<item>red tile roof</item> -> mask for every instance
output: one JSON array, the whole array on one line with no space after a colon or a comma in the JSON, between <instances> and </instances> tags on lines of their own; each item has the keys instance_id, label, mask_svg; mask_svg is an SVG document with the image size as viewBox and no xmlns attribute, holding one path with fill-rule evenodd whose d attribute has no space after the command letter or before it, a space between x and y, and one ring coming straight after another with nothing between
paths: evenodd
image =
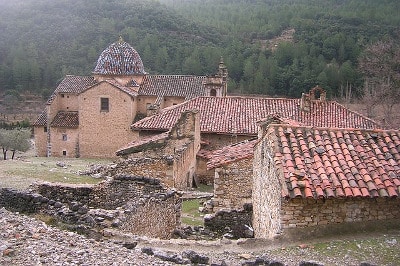
<instances>
[{"instance_id":1,"label":"red tile roof","mask_svg":"<svg viewBox=\"0 0 400 266\"><path fill-rule=\"evenodd\" d=\"M33 126L46 126L47 124L47 113L45 109L38 117L36 121L33 124Z\"/></svg>"},{"instance_id":2,"label":"red tile roof","mask_svg":"<svg viewBox=\"0 0 400 266\"><path fill-rule=\"evenodd\" d=\"M206 78L205 76L197 76L175 75L146 75L140 87L139 95L146 95L169 96L174 96L183 97L186 99L191 99L196 97L205 95L205 87L204 83Z\"/></svg>"},{"instance_id":3,"label":"red tile roof","mask_svg":"<svg viewBox=\"0 0 400 266\"><path fill-rule=\"evenodd\" d=\"M134 141L128 144L116 152L117 155L120 156L136 152L138 152L142 151L144 146L146 146L150 144L154 149L159 144L160 146L164 145L165 141L168 137L169 136L169 132L163 132L165 133L154 135L156 136L152 136L138 140L139 141Z\"/></svg>"},{"instance_id":4,"label":"red tile roof","mask_svg":"<svg viewBox=\"0 0 400 266\"><path fill-rule=\"evenodd\" d=\"M51 127L58 127L73 128L77 128L79 125L79 119L78 112L74 112L70 111L66 112L67 111L59 111L51 123Z\"/></svg>"},{"instance_id":5,"label":"red tile roof","mask_svg":"<svg viewBox=\"0 0 400 266\"><path fill-rule=\"evenodd\" d=\"M96 83L93 77L89 76L79 76L67 75L61 82L57 87L53 94L50 97L47 103L50 104L54 99L57 94L63 93L67 93L78 94L87 88L95 84Z\"/></svg>"},{"instance_id":6,"label":"red tile roof","mask_svg":"<svg viewBox=\"0 0 400 266\"><path fill-rule=\"evenodd\" d=\"M211 169L240 160L247 158L252 158L254 154L254 145L257 143L258 139L250 139L252 140L247 140L227 146L213 152L208 156L209 160L207 163L207 169Z\"/></svg>"},{"instance_id":7,"label":"red tile roof","mask_svg":"<svg viewBox=\"0 0 400 266\"><path fill-rule=\"evenodd\" d=\"M193 109L197 109L200 113L200 129L202 133L213 133L247 135L256 135L258 130L256 122L272 114L276 114L283 118L297 121L301 124L308 125L326 127L339 127L343 128L347 127L362 128L379 128L380 126L374 121L360 114L348 109L334 101L312 101L310 113L300 110L300 99L268 98L236 97L199 97L177 105L161 110L159 114L143 119L132 125L132 129L137 130L145 130L166 131L176 122L182 111Z\"/></svg>"},{"instance_id":8,"label":"red tile roof","mask_svg":"<svg viewBox=\"0 0 400 266\"><path fill-rule=\"evenodd\" d=\"M266 136L270 147L275 153L272 157L277 169L283 176L282 196L289 198L301 197L308 198L378 197L400 197L400 131L349 129L336 129L305 127L299 127L287 125L269 125Z\"/></svg>"}]
</instances>

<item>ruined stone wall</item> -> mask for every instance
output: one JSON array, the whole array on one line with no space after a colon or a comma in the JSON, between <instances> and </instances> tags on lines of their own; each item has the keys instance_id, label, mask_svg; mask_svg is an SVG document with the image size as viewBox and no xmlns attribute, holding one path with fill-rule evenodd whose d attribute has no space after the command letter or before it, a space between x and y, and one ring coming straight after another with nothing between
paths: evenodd
<instances>
[{"instance_id":1,"label":"ruined stone wall","mask_svg":"<svg viewBox=\"0 0 400 266\"><path fill-rule=\"evenodd\" d=\"M215 233L219 236L223 236L225 234L229 234L233 238L250 238L254 236L252 226L252 204L245 204L243 209L239 210L222 210L217 212L213 214L209 214L205 215L204 220L204 224L205 228Z\"/></svg>"},{"instance_id":2,"label":"ruined stone wall","mask_svg":"<svg viewBox=\"0 0 400 266\"><path fill-rule=\"evenodd\" d=\"M244 204L251 203L252 199L252 184L253 166L252 157L231 163L225 166L215 169L214 191L213 204L214 211L218 211L224 209L242 209Z\"/></svg>"},{"instance_id":3,"label":"ruined stone wall","mask_svg":"<svg viewBox=\"0 0 400 266\"><path fill-rule=\"evenodd\" d=\"M155 237L165 239L171 238L175 228L180 225L180 215L181 207L180 202L177 202L173 196L162 200L153 198L146 201L142 202L127 215L126 216L126 220L121 224L120 229L125 232L131 232L135 234L150 237Z\"/></svg>"},{"instance_id":4,"label":"ruined stone wall","mask_svg":"<svg viewBox=\"0 0 400 266\"><path fill-rule=\"evenodd\" d=\"M180 189L186 189L193 186L193 177L195 172L196 166L196 158L197 150L193 142L184 148L180 150L176 151L174 163L174 183L175 188Z\"/></svg>"},{"instance_id":5,"label":"ruined stone wall","mask_svg":"<svg viewBox=\"0 0 400 266\"><path fill-rule=\"evenodd\" d=\"M43 183L35 185L34 192L24 192L9 190L0 190L0 207L5 207L14 211L29 212L40 212L55 216L62 221L77 227L81 225L98 230L109 227L113 227L122 231L151 237L170 238L176 227L180 225L181 202L181 196L174 191L163 187L160 181L156 179L135 176L123 175L96 185L74 185Z\"/></svg>"},{"instance_id":6,"label":"ruined stone wall","mask_svg":"<svg viewBox=\"0 0 400 266\"><path fill-rule=\"evenodd\" d=\"M199 158L198 156L197 161L196 174L198 179L201 184L212 185L214 184L215 171L214 169L208 170L207 169L207 159Z\"/></svg>"},{"instance_id":7,"label":"ruined stone wall","mask_svg":"<svg viewBox=\"0 0 400 266\"><path fill-rule=\"evenodd\" d=\"M106 175L113 176L124 174L140 176L151 178L155 178L160 179L162 183L169 187L173 187L174 183L173 176L173 157L169 156L160 156L156 158L149 157L154 154L144 153L139 153L137 154L132 154L130 158L120 161L115 168L110 170ZM138 158L132 157L137 156Z\"/></svg>"}]
</instances>

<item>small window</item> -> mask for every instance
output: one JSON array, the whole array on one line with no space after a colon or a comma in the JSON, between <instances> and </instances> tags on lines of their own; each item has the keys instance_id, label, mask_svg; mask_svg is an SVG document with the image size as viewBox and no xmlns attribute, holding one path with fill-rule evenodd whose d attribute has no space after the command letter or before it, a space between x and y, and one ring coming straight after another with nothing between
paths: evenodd
<instances>
[{"instance_id":1,"label":"small window","mask_svg":"<svg viewBox=\"0 0 400 266\"><path fill-rule=\"evenodd\" d=\"M64 98L66 96L63 94L61 94L61 97Z\"/></svg>"},{"instance_id":2,"label":"small window","mask_svg":"<svg viewBox=\"0 0 400 266\"><path fill-rule=\"evenodd\" d=\"M45 134L47 131L47 127L45 125L44 130Z\"/></svg>"},{"instance_id":3,"label":"small window","mask_svg":"<svg viewBox=\"0 0 400 266\"><path fill-rule=\"evenodd\" d=\"M210 96L215 97L217 95L217 91L215 89L211 89L210 94Z\"/></svg>"},{"instance_id":4,"label":"small window","mask_svg":"<svg viewBox=\"0 0 400 266\"><path fill-rule=\"evenodd\" d=\"M108 112L109 110L109 98L101 98L101 107L100 111L103 112Z\"/></svg>"},{"instance_id":5,"label":"small window","mask_svg":"<svg viewBox=\"0 0 400 266\"><path fill-rule=\"evenodd\" d=\"M63 156L66 156L67 155L67 151L63 150L62 154L63 152Z\"/></svg>"},{"instance_id":6,"label":"small window","mask_svg":"<svg viewBox=\"0 0 400 266\"><path fill-rule=\"evenodd\" d=\"M67 141L68 137L67 139L67 134L62 134L62 139L63 141Z\"/></svg>"}]
</instances>

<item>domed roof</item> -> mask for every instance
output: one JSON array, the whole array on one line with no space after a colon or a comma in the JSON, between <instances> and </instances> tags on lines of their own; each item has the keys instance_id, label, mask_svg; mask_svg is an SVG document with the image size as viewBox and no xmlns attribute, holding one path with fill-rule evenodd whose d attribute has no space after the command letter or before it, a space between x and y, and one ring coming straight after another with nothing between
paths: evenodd
<instances>
[{"instance_id":1,"label":"domed roof","mask_svg":"<svg viewBox=\"0 0 400 266\"><path fill-rule=\"evenodd\" d=\"M102 52L99 58L98 58L96 66L93 72L94 74L111 75L125 75L142 74L146 74L142 61L138 53L132 46L125 42L124 42L121 37L119 41L112 44Z\"/></svg>"}]
</instances>

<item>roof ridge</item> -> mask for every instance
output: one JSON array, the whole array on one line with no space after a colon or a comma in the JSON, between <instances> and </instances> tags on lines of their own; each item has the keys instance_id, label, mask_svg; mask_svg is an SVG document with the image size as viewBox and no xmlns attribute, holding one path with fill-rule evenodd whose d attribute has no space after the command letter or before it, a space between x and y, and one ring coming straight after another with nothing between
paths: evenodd
<instances>
[{"instance_id":1,"label":"roof ridge","mask_svg":"<svg viewBox=\"0 0 400 266\"><path fill-rule=\"evenodd\" d=\"M391 129L371 128L365 128L345 127L325 127L304 125L297 125L274 123L272 123L267 126L269 127L275 127L279 126L289 128L297 128L312 129L321 130L336 131L334 132L347 130L351 131L355 131L356 130L364 132L372 132L376 133L383 132L400 132L400 130L396 129Z\"/></svg>"}]
</instances>

